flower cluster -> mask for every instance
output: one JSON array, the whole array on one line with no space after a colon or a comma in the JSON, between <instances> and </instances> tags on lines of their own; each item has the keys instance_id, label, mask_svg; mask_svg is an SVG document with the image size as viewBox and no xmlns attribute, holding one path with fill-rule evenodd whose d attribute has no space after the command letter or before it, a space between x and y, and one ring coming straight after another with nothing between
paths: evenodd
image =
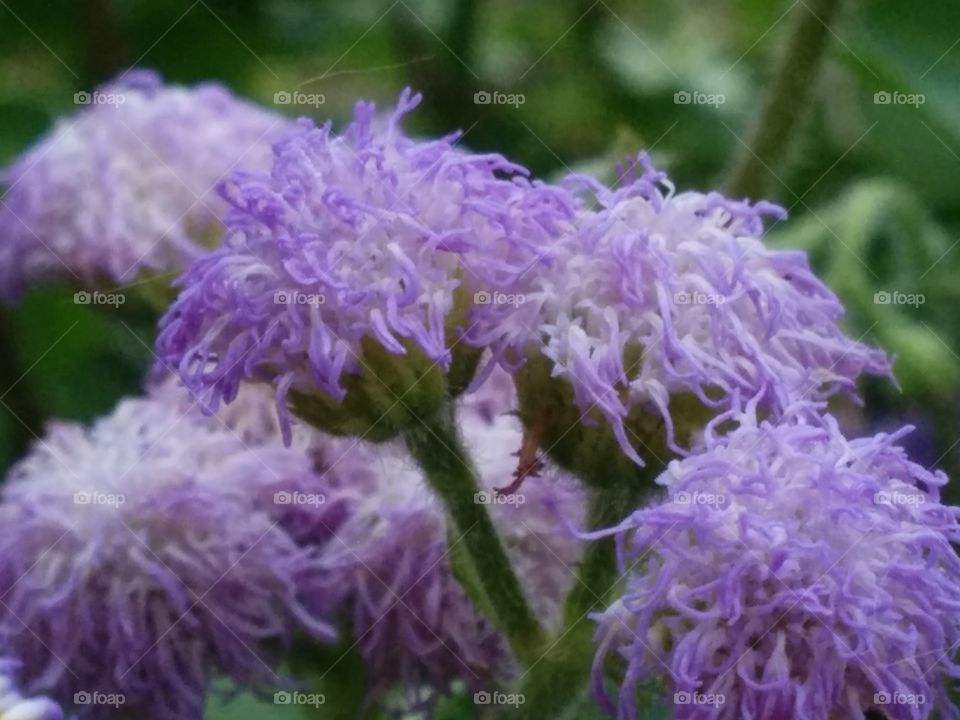
<instances>
[{"instance_id":1,"label":"flower cluster","mask_svg":"<svg viewBox=\"0 0 960 720\"><path fill-rule=\"evenodd\" d=\"M723 437L708 433L704 452L672 463L658 481L668 492L663 502L638 510L609 532L615 534L626 585L623 596L599 618L595 681L602 695L604 661L613 652L626 662L617 717L634 719L637 684L641 679L664 676L673 691L674 718L763 719L858 717L871 706L893 720L926 717L934 707L944 717L956 717L942 680L960 676L951 656L960 640L960 562L951 545L960 539L957 510L940 504L939 491L947 479L909 461L896 443L905 432L847 441L829 416L820 418L807 407L794 407L779 425L742 418L740 427Z\"/></svg>"},{"instance_id":2,"label":"flower cluster","mask_svg":"<svg viewBox=\"0 0 960 720\"><path fill-rule=\"evenodd\" d=\"M12 296L33 279L70 274L86 285L184 269L177 298L160 321L157 373L145 397L127 400L91 427L58 422L11 472L0 497L0 640L15 662L0 662L0 717L51 719L72 702L79 720L109 718L120 704L130 716L199 719L214 677L257 690L286 684L275 672L296 640L349 645L364 667L368 705L405 697L428 705L455 683L479 691L516 678L517 665L544 651L547 631L574 614L579 593L569 593L584 546L571 527L610 522L639 496L644 436L675 458L657 481L667 494L588 538L616 542L621 581L616 602L597 614L594 681L602 703L622 720L635 720L641 683L666 682L675 719L774 720L856 717L875 707L892 720L958 716L942 683L960 676L953 659L960 640L960 512L939 501L946 478L910 462L897 444L905 432L848 441L822 402L839 392L855 396L860 374L890 374L888 357L841 332L842 307L800 254L766 247L763 219L784 216L780 207L675 189L644 153L628 165L619 189L576 174L558 186L537 182L505 157L461 150L457 135L417 141L400 124L421 98L407 90L384 116L362 101L342 134L306 119L290 124L213 86L165 87L155 75L132 72L97 91L100 95L7 169L0 216L0 295ZM588 664L551 656L543 663L578 695ZM589 580L613 575L610 548L595 544L582 560ZM582 636L562 627L547 650L569 655ZM614 677L621 685L616 703L604 694Z\"/></svg>"},{"instance_id":3,"label":"flower cluster","mask_svg":"<svg viewBox=\"0 0 960 720\"><path fill-rule=\"evenodd\" d=\"M567 182L593 194L596 205L579 209L574 232L561 235L540 250L543 262L510 290L526 300L516 307L490 304L475 307L468 317L467 341L487 345L509 365L533 356L545 356L551 364L551 375L568 381L581 414L602 416L609 422L624 452L640 463L627 419L634 410L662 416L672 451L683 452L675 440L671 400L688 393L717 413L728 407L735 396L761 396L768 411L778 413L797 397L822 398L839 391L853 392L855 379L863 372L883 374L890 370L885 354L847 338L837 326L844 310L834 295L811 271L803 253L770 249L761 242L764 215L783 217L783 210L771 204L732 201L716 193L674 192L672 184L641 153L623 187L612 190L585 176L572 176Z\"/></svg>"},{"instance_id":4,"label":"flower cluster","mask_svg":"<svg viewBox=\"0 0 960 720\"><path fill-rule=\"evenodd\" d=\"M214 193L216 182L235 167L269 168L271 140L289 121L237 98L218 84L205 84L192 88L163 84L155 73L133 70L78 100L86 103L73 115L59 120L51 131L1 173L0 185L6 186L0 206L0 297L13 298L30 282L59 277L91 288L101 282L129 283L145 272L164 273L181 270L207 246L219 243L220 219L227 205Z\"/></svg>"},{"instance_id":5,"label":"flower cluster","mask_svg":"<svg viewBox=\"0 0 960 720\"><path fill-rule=\"evenodd\" d=\"M401 131L400 119L420 102L420 96L404 91L395 110L379 121L371 103L358 102L352 122L340 136L305 119L276 145L272 173L237 172L220 190L233 207L226 219L228 234L222 247L193 265L179 282L183 290L161 323L158 351L166 361L179 366L185 384L215 401L232 398L244 377L274 381L282 405L288 388L340 399L346 394L345 376L361 374L373 362L364 343L371 342L393 355L391 362L400 363L400 355L420 355L426 366L449 367L452 355L452 327L462 319L456 305L484 287L498 287L525 270L523 263L554 227L573 212L568 193L524 180L524 169L497 155L470 154L455 147L456 135L429 141L412 140Z\"/></svg>"},{"instance_id":6,"label":"flower cluster","mask_svg":"<svg viewBox=\"0 0 960 720\"><path fill-rule=\"evenodd\" d=\"M216 672L246 686L278 685L285 681L271 670L296 631L324 641L333 640L338 619L347 619L366 665L372 698L399 682L415 693L443 691L455 678L479 687L504 679L513 669L511 654L499 632L459 586L447 547L449 529L444 511L401 448L327 437L297 425L292 448L284 448L270 393L257 386L245 387L237 402L213 416L203 415L190 395L168 379L156 385L147 398L128 400L88 430L69 422L55 426L35 451L13 469L0 506L5 532L0 544L0 636L25 664L18 677L28 688L47 692L67 705L78 692L123 699L125 708L150 708L151 717L199 717L210 679ZM565 528L579 519L581 498L573 483L551 473L524 486L524 496L497 503L494 487L508 484L514 463L509 451L522 443L519 423L510 415L512 384L501 374L463 404L460 421L482 463L485 491L513 559L521 568L544 619L552 620L571 578L581 543ZM93 704L79 708L81 718L107 717L116 708Z\"/></svg>"},{"instance_id":7,"label":"flower cluster","mask_svg":"<svg viewBox=\"0 0 960 720\"><path fill-rule=\"evenodd\" d=\"M345 507L314 471L308 456L275 442L249 446L217 420L155 398L127 400L89 429L70 423L57 424L27 458L14 467L5 486L0 511L4 532L0 542L0 638L24 664L18 676L25 688L46 691L65 705L78 693L103 694L159 719L200 717L208 681L217 673L248 685L268 686L280 683L271 669L296 630L326 641L335 633L324 611L334 603L328 577L316 559L321 543L301 544L296 532L303 527L336 527ZM93 703L78 708L80 718L106 717L116 708ZM305 507L283 502L284 497L321 497L324 503Z\"/></svg>"}]
</instances>

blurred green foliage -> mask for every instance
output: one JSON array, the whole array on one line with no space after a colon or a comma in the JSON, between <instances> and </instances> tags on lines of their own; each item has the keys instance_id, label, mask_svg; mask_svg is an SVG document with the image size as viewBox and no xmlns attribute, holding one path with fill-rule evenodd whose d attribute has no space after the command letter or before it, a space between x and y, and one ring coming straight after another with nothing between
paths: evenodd
<instances>
[{"instance_id":1,"label":"blurred green foliage","mask_svg":"<svg viewBox=\"0 0 960 720\"><path fill-rule=\"evenodd\" d=\"M462 128L466 147L502 152L544 178L583 168L611 179L614 161L647 147L680 188L716 186L742 144L792 15L805 10L802 2L755 0L657 3L637 0L562 0L522 3L505 0L354 0L346 2L290 0L4 0L0 7L0 162L6 162L47 129L57 116L74 110L73 97L131 64L157 68L170 81L191 82L213 78L269 106L278 90L322 93L326 102L317 108L277 107L343 122L357 96L389 104L406 84L424 91L424 104L411 119L412 131L436 134ZM960 378L960 323L956 319L960 262L960 199L956 181L960 158L960 4L941 0L920 4L891 0L846 3L812 97L797 100L800 128L772 187L772 197L790 209L791 219L771 229L770 242L809 250L814 265L849 308L848 332L897 352L896 371L902 390L878 381L867 385L867 410L855 420L865 430L916 422L920 429L909 442L920 461L960 474L960 447L956 435ZM4 466L21 454L48 417L89 419L107 411L122 395L136 392L150 362L154 316L146 309L96 310L66 302L69 290L38 288L0 318L0 461ZM477 105L473 94L481 90L524 94L523 105ZM879 292L923 295L923 305L895 305L875 302ZM723 95L722 104L676 104L675 92ZM877 92L922 94L923 104L877 103ZM211 717L267 717L268 703Z\"/></svg>"}]
</instances>

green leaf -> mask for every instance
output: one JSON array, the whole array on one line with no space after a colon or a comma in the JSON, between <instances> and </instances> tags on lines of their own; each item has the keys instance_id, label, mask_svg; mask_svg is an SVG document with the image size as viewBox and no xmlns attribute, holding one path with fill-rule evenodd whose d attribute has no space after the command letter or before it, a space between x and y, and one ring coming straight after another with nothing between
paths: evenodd
<instances>
[{"instance_id":1,"label":"green leaf","mask_svg":"<svg viewBox=\"0 0 960 720\"><path fill-rule=\"evenodd\" d=\"M289 659L293 675L308 685L306 692L323 695L324 704L314 707L303 707L304 717L328 720L356 720L370 716L363 713L367 682L364 666L349 629L343 628L339 636L345 639L334 647L306 641L297 644Z\"/></svg>"},{"instance_id":2,"label":"green leaf","mask_svg":"<svg viewBox=\"0 0 960 720\"><path fill-rule=\"evenodd\" d=\"M150 361L153 330L150 324L153 319L134 318L111 306L93 306L74 303L74 289L57 284L36 289L26 295L10 317L18 345L18 363L25 373L22 382L30 383L36 395L42 399L46 416L86 421L108 412L122 396L141 393L141 381Z\"/></svg>"},{"instance_id":3,"label":"green leaf","mask_svg":"<svg viewBox=\"0 0 960 720\"><path fill-rule=\"evenodd\" d=\"M897 0L873 0L858 5L856 21L847 23L843 28L846 51L841 47L847 66L859 81L859 108L863 115L864 129L873 126L857 148L870 156L875 170L884 169L905 180L929 203L955 205L955 180L960 164L960 96L956 91L956 79L960 74L960 53L955 30L960 23L960 4L928 3L904 3ZM922 93L923 103L918 106L907 104L876 104L873 94L877 92Z\"/></svg>"},{"instance_id":4,"label":"green leaf","mask_svg":"<svg viewBox=\"0 0 960 720\"><path fill-rule=\"evenodd\" d=\"M204 714L205 720L240 720L248 718L257 718L257 720L302 720L302 714L299 708L285 705L279 705L268 699L260 698L248 693L244 693L227 699L212 697L208 702Z\"/></svg>"},{"instance_id":5,"label":"green leaf","mask_svg":"<svg viewBox=\"0 0 960 720\"><path fill-rule=\"evenodd\" d=\"M851 335L872 341L896 355L895 374L906 392L935 397L960 390L960 366L952 349L960 338L949 314L960 300L960 288L955 281L949 253L957 252L945 230L931 219L917 195L908 187L892 181L875 179L859 182L832 203L773 231L770 242L781 246L807 249L816 272L838 295L848 312L847 329ZM912 294L917 302L913 304L896 300L908 300Z\"/></svg>"}]
</instances>

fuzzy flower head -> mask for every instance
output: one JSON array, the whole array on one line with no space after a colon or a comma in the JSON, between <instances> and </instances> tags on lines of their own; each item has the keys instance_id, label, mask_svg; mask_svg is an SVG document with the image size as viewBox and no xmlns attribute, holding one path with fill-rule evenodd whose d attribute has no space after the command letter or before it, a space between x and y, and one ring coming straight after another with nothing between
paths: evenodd
<instances>
[{"instance_id":1,"label":"fuzzy flower head","mask_svg":"<svg viewBox=\"0 0 960 720\"><path fill-rule=\"evenodd\" d=\"M244 377L274 382L282 405L290 389L297 395L324 396L335 406L353 390L359 406L382 409L377 398L387 386L401 396L415 379L420 387L404 402L410 404L434 387L435 376L450 369L454 357L452 332L461 322L465 299L524 271L523 260L557 219L570 213L570 199L565 192L529 183L522 169L498 155L470 154L455 147L456 135L422 142L402 133L400 119L419 103L420 97L404 90L394 111L376 119L372 103L357 102L352 123L339 136L306 120L275 145L272 174L236 173L220 190L232 206L224 246L194 264L180 280L181 294L161 323L160 355L178 368L187 386L216 400L231 400ZM379 377L366 388L358 378L373 374ZM387 391L383 408L397 402ZM328 405L322 415L336 412Z\"/></svg>"},{"instance_id":2,"label":"fuzzy flower head","mask_svg":"<svg viewBox=\"0 0 960 720\"><path fill-rule=\"evenodd\" d=\"M326 641L334 634L324 612L336 601L315 556L323 544L315 541L322 529L329 535L343 516L343 504L321 483L308 456L275 442L249 446L219 421L155 398L127 400L89 429L68 422L55 425L32 453L14 467L4 488L0 516L4 531L0 540L0 639L23 663L16 677L28 691L46 692L66 706L81 698L75 710L79 719L112 717L119 705L138 716L180 720L201 717L205 690L213 676L225 676L242 685L275 686L281 682L271 669L295 631ZM310 533L312 548L298 541ZM82 697L105 699L83 703Z\"/></svg>"},{"instance_id":3,"label":"fuzzy flower head","mask_svg":"<svg viewBox=\"0 0 960 720\"><path fill-rule=\"evenodd\" d=\"M78 93L79 111L58 121L50 131L0 174L0 262L0 296L15 297L27 283L58 277L85 287L131 283L142 274L179 272L206 247L219 243L224 202L215 193L216 182L235 167L269 168L271 140L288 121L237 98L220 85L165 86L156 73L133 70L90 93Z\"/></svg>"},{"instance_id":4,"label":"fuzzy flower head","mask_svg":"<svg viewBox=\"0 0 960 720\"><path fill-rule=\"evenodd\" d=\"M708 433L704 452L672 463L658 481L668 492L662 503L639 510L613 529L626 584L623 596L598 618L595 682L602 695L604 673L618 656L625 665L617 717L633 720L638 684L658 677L668 683L675 718L731 720L834 720L860 717L871 706L893 720L926 719L935 707L943 718L958 717L946 694L945 682L960 675L953 658L960 639L960 561L950 545L958 541L958 510L940 504L939 493L947 478L910 462L896 442L907 431L847 441L830 416L821 419L799 406L788 410L781 424L743 420L741 426L723 438Z\"/></svg>"},{"instance_id":5,"label":"fuzzy flower head","mask_svg":"<svg viewBox=\"0 0 960 720\"><path fill-rule=\"evenodd\" d=\"M344 439L328 446L327 461L348 476L362 501L338 531L339 543L329 543L326 561L342 568L341 586L350 588L344 609L372 684L369 697L376 698L399 682L410 698L428 701L458 679L471 689L493 689L516 670L507 642L463 588L456 573L458 537L451 528L442 504L436 499L418 467L394 444L374 445ZM478 394L485 400L475 404L469 396L458 412L461 429L477 462L483 489L474 500L489 504L492 518L537 614L548 625L558 622L560 604L572 582L582 543L565 525L581 522L582 498L576 483L551 467L539 477L529 479L516 495L499 496L494 488L509 485L522 437L519 424L503 401L513 392L508 375L495 375Z\"/></svg>"},{"instance_id":6,"label":"fuzzy flower head","mask_svg":"<svg viewBox=\"0 0 960 720\"><path fill-rule=\"evenodd\" d=\"M839 391L852 391L858 374L888 372L887 357L843 335L837 324L844 312L835 295L812 274L803 253L770 249L762 242L763 216L785 217L783 210L771 204L731 201L717 193L675 192L669 181L641 154L627 185L613 191L582 175L569 180L595 196L595 205L579 210L575 230L550 243L510 291L524 302L476 305L468 317L468 341L491 346L508 365L538 358L545 365L544 378L561 378L570 388L579 413L609 422L623 451L639 463L634 419L650 415L662 417L671 451L681 452L672 401L688 396L713 413L722 411L738 393L743 397L763 396L765 408L776 415L796 397L822 398ZM543 388L533 388L533 397L543 398Z\"/></svg>"}]
</instances>

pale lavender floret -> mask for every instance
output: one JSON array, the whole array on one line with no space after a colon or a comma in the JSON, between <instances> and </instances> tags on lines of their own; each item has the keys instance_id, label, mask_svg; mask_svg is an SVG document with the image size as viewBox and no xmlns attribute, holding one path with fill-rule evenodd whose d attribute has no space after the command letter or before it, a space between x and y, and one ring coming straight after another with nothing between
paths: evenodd
<instances>
[{"instance_id":1,"label":"pale lavender floret","mask_svg":"<svg viewBox=\"0 0 960 720\"><path fill-rule=\"evenodd\" d=\"M658 481L668 492L661 503L640 509L605 534L615 534L626 585L623 596L598 618L595 682L599 696L618 718L634 720L637 685L657 677L667 681L674 719L815 720L864 717L864 711L873 706L892 720L926 719L935 708L941 718L957 718L946 689L960 674L955 658L960 636L960 562L951 545L960 539L957 509L942 505L938 496L946 476L912 463L896 443L908 430L847 441L830 415L819 420L809 407L795 406L779 424L742 419L742 425L724 438L707 432L705 451L672 463ZM616 667L614 656L622 657L624 676L616 709L603 695L603 666Z\"/></svg>"},{"instance_id":2,"label":"pale lavender floret","mask_svg":"<svg viewBox=\"0 0 960 720\"><path fill-rule=\"evenodd\" d=\"M683 452L674 440L670 401L676 393L695 393L703 403L722 411L736 394L750 398L760 393L769 412L778 413L796 397L822 398L840 391L855 392L854 381L862 373L889 373L886 355L846 337L837 326L844 312L835 295L811 272L804 253L770 249L762 242L763 216L785 217L783 210L771 204L729 200L718 193L674 192L672 184L641 154L632 181L614 191L585 176L571 176L567 184L597 198L595 207L580 207L573 228L542 249L543 263L519 280L512 291L524 297L522 305L477 305L466 322L472 327L466 338L474 344L493 347L496 356L511 361L540 352L553 362L553 373L571 384L582 412L594 408L611 424L625 452L640 462L624 421L634 407L662 415L673 450Z\"/></svg>"},{"instance_id":3,"label":"pale lavender floret","mask_svg":"<svg viewBox=\"0 0 960 720\"><path fill-rule=\"evenodd\" d=\"M0 640L23 662L16 679L30 692L45 692L65 706L72 706L75 693L124 695L124 711L163 720L201 718L207 684L222 675L243 686L272 687L284 682L272 670L297 632L328 642L335 635L329 614L338 597L318 556L321 548L348 511L349 500L340 498L315 472L309 455L285 447L277 440L249 446L217 420L158 397L127 400L89 429L70 423L55 424L36 448L11 470L0 504L0 595ZM79 719L113 717L114 706L92 703L73 708ZM305 504L288 499L324 496L323 503Z\"/></svg>"},{"instance_id":4,"label":"pale lavender floret","mask_svg":"<svg viewBox=\"0 0 960 720\"><path fill-rule=\"evenodd\" d=\"M195 86L165 85L153 71L131 70L87 95L88 103L69 116L59 119L51 130L1 172L0 187L0 297L15 298L27 284L57 277L88 287L131 283L143 273L177 273L209 246L219 242L221 218L228 205L215 193L216 182L235 167L270 168L270 142L291 121L235 97L225 88L212 82Z\"/></svg>"},{"instance_id":5,"label":"pale lavender floret","mask_svg":"<svg viewBox=\"0 0 960 720\"><path fill-rule=\"evenodd\" d=\"M0 658L0 720L60 720L64 717L63 712L59 705L51 700L41 697L29 698L22 696L13 678L20 666L19 662L9 658Z\"/></svg>"},{"instance_id":6,"label":"pale lavender floret","mask_svg":"<svg viewBox=\"0 0 960 720\"><path fill-rule=\"evenodd\" d=\"M413 140L401 131L400 119L420 102L420 96L404 90L395 109L383 118L375 118L373 103L357 102L352 123L337 137L329 124L317 128L307 119L275 145L272 174L238 173L222 186L222 194L233 206L227 217L228 233L223 247L194 264L180 280L181 294L161 323L158 347L163 360L177 366L186 384L216 405L218 399L232 400L243 378L268 379L276 385L281 406L289 388L343 398L345 375L362 372L360 340L371 339L399 357L412 345L441 367L449 367L455 290L469 300L476 291L507 286L521 273L559 220L572 214L573 200L569 193L525 180L524 169L495 154L471 154L456 147L457 134L434 140Z\"/></svg>"}]
</instances>

